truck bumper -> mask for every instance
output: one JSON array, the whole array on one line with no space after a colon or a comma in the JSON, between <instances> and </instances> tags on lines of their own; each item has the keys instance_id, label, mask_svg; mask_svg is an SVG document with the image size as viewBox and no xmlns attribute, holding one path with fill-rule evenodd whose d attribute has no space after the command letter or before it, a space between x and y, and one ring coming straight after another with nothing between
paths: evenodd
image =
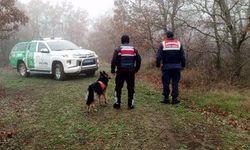
<instances>
[{"instance_id":1,"label":"truck bumper","mask_svg":"<svg viewBox=\"0 0 250 150\"><path fill-rule=\"evenodd\" d=\"M79 66L68 68L64 68L64 72L68 74L81 73L85 72L86 70L86 72L92 70L96 70L100 67L99 66L98 64L94 64L94 65L83 66Z\"/></svg>"}]
</instances>

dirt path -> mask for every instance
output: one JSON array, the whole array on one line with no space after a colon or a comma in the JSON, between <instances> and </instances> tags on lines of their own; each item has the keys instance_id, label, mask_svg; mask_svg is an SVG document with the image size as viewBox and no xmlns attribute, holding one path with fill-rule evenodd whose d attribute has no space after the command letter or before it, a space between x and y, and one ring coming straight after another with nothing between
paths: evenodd
<instances>
[{"instance_id":1,"label":"dirt path","mask_svg":"<svg viewBox=\"0 0 250 150\"><path fill-rule=\"evenodd\" d=\"M176 140L175 138L176 138L174 134L171 130L172 128L170 124L170 118L166 114L154 112L144 112L143 115L144 113L143 117L139 118L138 116L137 120L140 120L140 123L143 124L144 128L146 128L146 130L151 130L151 133L153 134L148 133L148 138L143 145L143 149L176 149L180 146Z\"/></svg>"}]
</instances>

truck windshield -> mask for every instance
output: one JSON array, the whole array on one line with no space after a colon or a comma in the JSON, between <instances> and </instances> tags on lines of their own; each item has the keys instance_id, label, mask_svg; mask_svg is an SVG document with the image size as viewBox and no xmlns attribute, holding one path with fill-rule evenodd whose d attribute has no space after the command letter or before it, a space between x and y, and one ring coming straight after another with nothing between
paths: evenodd
<instances>
[{"instance_id":1,"label":"truck windshield","mask_svg":"<svg viewBox=\"0 0 250 150\"><path fill-rule=\"evenodd\" d=\"M80 49L78 46L69 41L63 40L58 40L56 41L47 41L47 43L51 50L54 51L69 50L73 50Z\"/></svg>"}]
</instances>

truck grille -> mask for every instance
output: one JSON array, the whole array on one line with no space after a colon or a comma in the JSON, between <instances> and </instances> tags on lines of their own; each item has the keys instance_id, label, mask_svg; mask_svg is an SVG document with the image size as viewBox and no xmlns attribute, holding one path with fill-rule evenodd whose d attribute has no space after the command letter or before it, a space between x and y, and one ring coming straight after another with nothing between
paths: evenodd
<instances>
[{"instance_id":1,"label":"truck grille","mask_svg":"<svg viewBox=\"0 0 250 150\"><path fill-rule=\"evenodd\" d=\"M81 65L84 66L96 64L96 59L92 59L94 58L90 59L86 59L82 61Z\"/></svg>"}]
</instances>

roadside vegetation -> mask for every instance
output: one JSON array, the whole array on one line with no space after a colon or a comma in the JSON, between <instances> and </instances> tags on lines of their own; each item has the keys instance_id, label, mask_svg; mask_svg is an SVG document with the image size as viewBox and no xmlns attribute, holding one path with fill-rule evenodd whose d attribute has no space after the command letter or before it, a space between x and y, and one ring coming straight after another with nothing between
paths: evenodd
<instances>
[{"instance_id":1,"label":"roadside vegetation","mask_svg":"<svg viewBox=\"0 0 250 150\"><path fill-rule=\"evenodd\" d=\"M0 77L0 149L249 149L250 147L250 115L250 90L246 88L242 89L231 87L219 89L217 85L209 89L201 86L192 88L184 82L188 81L186 77L188 71L184 73L182 83L181 104L176 106L168 105L164 105L159 102L161 99L160 71L153 70L154 74L149 71L142 71L137 76L136 101L136 108L128 111L126 105L127 101L127 92L124 87L122 102L122 109L117 111L112 108L113 100L114 79L111 80L108 88L109 104L103 107L97 105L98 111L87 114L84 99L85 93L88 85L96 80L98 74L94 77L74 77L62 82L53 80L48 76L38 75L34 75L29 78L22 78L13 71L6 68L1 68Z\"/></svg>"}]
</instances>

